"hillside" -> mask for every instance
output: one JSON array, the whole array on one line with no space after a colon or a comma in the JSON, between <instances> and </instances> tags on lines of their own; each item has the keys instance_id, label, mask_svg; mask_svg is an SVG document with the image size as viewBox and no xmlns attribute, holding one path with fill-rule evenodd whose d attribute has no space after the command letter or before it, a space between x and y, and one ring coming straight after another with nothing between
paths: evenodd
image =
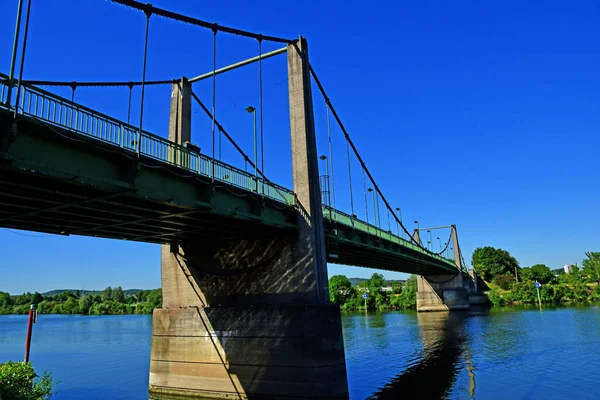
<instances>
[{"instance_id":1,"label":"hillside","mask_svg":"<svg viewBox=\"0 0 600 400\"><path fill-rule=\"evenodd\" d=\"M102 295L104 290L92 290L70 289L58 289L45 292L40 294L44 297L52 296L63 293L67 291L74 293L78 291L81 296L86 295L90 295L94 296L98 295ZM127 289L123 291L125 296L131 296L139 293L143 289Z\"/></svg>"}]
</instances>

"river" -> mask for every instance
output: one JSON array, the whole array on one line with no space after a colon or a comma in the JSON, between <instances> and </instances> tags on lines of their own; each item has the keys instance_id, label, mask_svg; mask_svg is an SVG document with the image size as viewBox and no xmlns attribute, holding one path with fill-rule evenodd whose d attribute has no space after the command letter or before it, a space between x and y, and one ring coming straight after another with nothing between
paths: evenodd
<instances>
[{"instance_id":1,"label":"river","mask_svg":"<svg viewBox=\"0 0 600 400\"><path fill-rule=\"evenodd\" d=\"M343 313L344 341L351 399L438 399L518 399L567 398L574 399L597 398L597 374L600 368L600 306L573 306L540 310L533 308L496 308L465 313L432 313L418 314L413 312ZM52 371L59 392L54 398L58 400L79 399L147 399L148 374L151 340L151 316L85 316L39 315L33 334L31 358L37 370ZM0 362L22 359L26 327L26 316L0 316Z\"/></svg>"}]
</instances>

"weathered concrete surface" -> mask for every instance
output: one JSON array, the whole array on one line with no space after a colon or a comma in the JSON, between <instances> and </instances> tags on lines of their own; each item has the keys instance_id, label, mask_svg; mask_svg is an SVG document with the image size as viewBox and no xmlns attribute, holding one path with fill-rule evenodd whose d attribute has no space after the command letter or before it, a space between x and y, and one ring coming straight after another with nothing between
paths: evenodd
<instances>
[{"instance_id":1,"label":"weathered concrete surface","mask_svg":"<svg viewBox=\"0 0 600 400\"><path fill-rule=\"evenodd\" d=\"M440 311L465 310L470 308L468 291L463 286L462 273L455 276L449 275L432 276L428 277L418 276L417 311Z\"/></svg>"},{"instance_id":2,"label":"weathered concrete surface","mask_svg":"<svg viewBox=\"0 0 600 400\"><path fill-rule=\"evenodd\" d=\"M461 262L460 249L455 225L451 225L451 233L453 244L454 255L457 271L457 275L418 276L417 304L417 311L421 312L432 311L441 311L466 310L470 308L469 298L468 283L464 281L461 269ZM415 230L414 238L420 242L419 230Z\"/></svg>"},{"instance_id":3,"label":"weathered concrete surface","mask_svg":"<svg viewBox=\"0 0 600 400\"><path fill-rule=\"evenodd\" d=\"M299 243L306 248L298 250L306 254L311 254L310 262L313 266L317 283L317 296L320 302L329 302L326 256L325 237L319 180L318 159L315 131L308 54L308 46L305 38L301 37L297 43L288 45L288 84L290 111L290 121L294 191L297 197L299 213Z\"/></svg>"},{"instance_id":4,"label":"weathered concrete surface","mask_svg":"<svg viewBox=\"0 0 600 400\"><path fill-rule=\"evenodd\" d=\"M207 237L199 242L173 244L162 248L161 258L163 309L154 311L152 354L150 369L150 391L152 398L194 397L211 398L276 398L280 399L348 398L344 351L339 306L329 305L324 230L321 203L306 40L302 39L288 48L288 66L294 185L299 211L299 230L287 233L254 232L251 237L233 231L226 237ZM189 125L180 118L189 114L186 110L187 99L184 79L181 85L173 85L169 138L180 143L189 139Z\"/></svg>"},{"instance_id":5,"label":"weathered concrete surface","mask_svg":"<svg viewBox=\"0 0 600 400\"><path fill-rule=\"evenodd\" d=\"M345 363L339 308L334 305L311 305L295 307L248 307L165 309L154 311L153 338L150 378L150 391L152 398L160 399L172 395L183 395L206 398L306 398L348 398Z\"/></svg>"}]
</instances>

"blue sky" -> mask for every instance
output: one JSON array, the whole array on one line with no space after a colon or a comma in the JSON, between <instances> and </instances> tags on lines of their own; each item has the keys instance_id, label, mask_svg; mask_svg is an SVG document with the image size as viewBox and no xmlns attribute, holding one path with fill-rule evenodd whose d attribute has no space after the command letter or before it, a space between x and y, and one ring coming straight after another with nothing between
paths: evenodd
<instances>
[{"instance_id":1,"label":"blue sky","mask_svg":"<svg viewBox=\"0 0 600 400\"><path fill-rule=\"evenodd\" d=\"M553 268L581 261L585 251L600 251L599 174L597 150L600 140L600 41L599 7L596 1L516 1L322 2L238 1L205 3L161 0L154 5L207 20L265 34L294 38L301 34L308 38L310 59L340 115L375 178L393 207L401 207L408 228L416 218L424 226L456 223L465 257L479 246L489 245L506 249L525 266L543 262ZM50 2L33 1L24 79L72 80L139 80L141 76L145 16L139 12L102 0L57 0ZM0 290L13 293L60 288L100 289L109 285L130 288L152 288L160 286L159 246L80 237L63 237L0 229ZM156 17L151 18L147 79L166 79L196 76L212 69L212 32ZM265 172L273 181L291 187L291 164L285 55L264 61ZM217 117L249 154L252 148L252 122L244 108L258 102L258 69L254 65L217 77ZM128 89L79 89L75 101L126 120ZM170 87L148 87L143 128L166 136ZM217 62L220 67L258 54L257 41L219 33ZM350 211L345 149L340 130L332 127L337 207ZM7 0L0 21L0 72L8 72L17 0ZM192 139L204 149L210 148L210 121L194 107ZM327 152L325 104L313 87L319 153ZM360 218L365 216L360 170L352 159L355 207ZM330 265L329 275L368 276L373 270ZM211 98L211 81L196 84L194 89L208 105ZM240 156L223 143L222 159L242 167ZM133 93L132 123L139 123L139 90ZM264 43L264 52L281 46ZM404 275L384 272L389 279ZM54 91L70 97L69 89ZM440 232L443 241L448 232Z\"/></svg>"}]
</instances>

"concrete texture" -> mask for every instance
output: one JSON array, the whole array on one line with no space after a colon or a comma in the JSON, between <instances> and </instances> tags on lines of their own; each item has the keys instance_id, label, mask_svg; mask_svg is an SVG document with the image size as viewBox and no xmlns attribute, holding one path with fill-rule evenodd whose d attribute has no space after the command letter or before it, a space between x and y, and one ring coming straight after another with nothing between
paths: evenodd
<instances>
[{"instance_id":1,"label":"concrete texture","mask_svg":"<svg viewBox=\"0 0 600 400\"><path fill-rule=\"evenodd\" d=\"M297 43L288 45L288 74L290 117L294 191L297 197L299 213L299 244L307 247L302 251L307 254L312 254L312 261L317 283L317 296L320 302L329 302L325 239L319 181L318 158L316 143L307 42L302 36Z\"/></svg>"},{"instance_id":2,"label":"concrete texture","mask_svg":"<svg viewBox=\"0 0 600 400\"><path fill-rule=\"evenodd\" d=\"M457 271L457 275L418 276L417 305L417 311L421 312L430 311L441 311L464 310L470 309L469 292L465 286L469 287L469 282L465 282L463 276L461 269L461 260L456 225L451 225L451 233L453 244L454 254ZM414 238L420 242L420 238L418 230L415 230Z\"/></svg>"},{"instance_id":3,"label":"concrete texture","mask_svg":"<svg viewBox=\"0 0 600 400\"><path fill-rule=\"evenodd\" d=\"M262 307L192 308L169 310L155 310L154 315L150 381L150 393L153 398L162 399L174 395L207 398L288 398L301 399L324 398L347 398L347 388L345 362L339 307L332 305L313 305L296 307Z\"/></svg>"},{"instance_id":4,"label":"concrete texture","mask_svg":"<svg viewBox=\"0 0 600 400\"><path fill-rule=\"evenodd\" d=\"M316 146L306 40L302 38L299 42L288 47L288 67L294 189L298 199L299 230L287 232L281 231L275 234L259 230L250 235L233 231L225 237L207 237L200 241L162 246L161 258L163 308L154 312L152 352L150 368L150 393L152 398L194 397L209 398L275 398L279 399L348 398L344 350L339 307L329 303L324 230L320 194ZM186 79L173 86L169 139L180 143L191 139Z\"/></svg>"}]
</instances>

